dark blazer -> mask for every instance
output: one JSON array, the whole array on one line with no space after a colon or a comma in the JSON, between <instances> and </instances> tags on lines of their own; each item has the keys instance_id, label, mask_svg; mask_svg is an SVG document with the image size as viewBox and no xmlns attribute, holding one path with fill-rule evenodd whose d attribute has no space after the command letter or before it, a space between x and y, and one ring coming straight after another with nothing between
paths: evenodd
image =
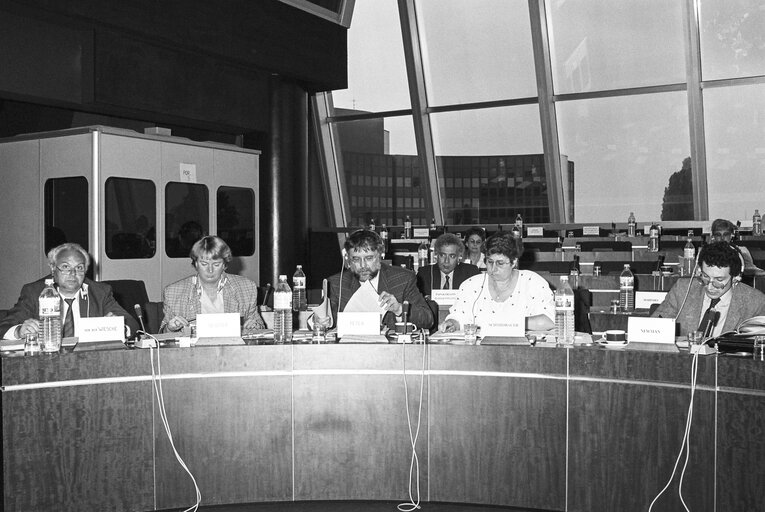
<instances>
[{"instance_id":1,"label":"dark blazer","mask_svg":"<svg viewBox=\"0 0 765 512\"><path fill-rule=\"evenodd\" d=\"M433 314L423 297L417 289L415 275L409 270L399 267L394 267L383 263L379 273L378 293L385 291L394 295L400 304L406 300L410 302L409 320L419 327L429 328L434 322ZM349 270L345 270L328 278L329 287L328 291L333 317L337 322L338 304L340 300L339 311L343 310L351 297L360 286L359 279ZM396 318L393 313L387 312L381 321L390 329L395 329ZM342 285L340 281L342 275Z\"/></svg>"},{"instance_id":2,"label":"dark blazer","mask_svg":"<svg viewBox=\"0 0 765 512\"><path fill-rule=\"evenodd\" d=\"M417 284L418 288L423 295L427 297L431 295L433 289L441 289L441 273L437 265L428 265L419 269L417 273ZM452 281L451 285L452 289L458 289L462 282L475 275L481 272L476 265L465 263L459 263L455 268L451 277Z\"/></svg>"},{"instance_id":3,"label":"dark blazer","mask_svg":"<svg viewBox=\"0 0 765 512\"><path fill-rule=\"evenodd\" d=\"M673 318L677 315L677 321L680 325L680 336L697 329L702 312L702 303L705 291L701 282L694 278L680 278L668 293L665 299L652 315L656 317ZM736 329L741 322L754 316L765 315L765 294L742 283L737 283L730 291L732 295L729 309L725 321L722 332L732 331ZM690 291L680 314L678 312L690 285Z\"/></svg>"},{"instance_id":4,"label":"dark blazer","mask_svg":"<svg viewBox=\"0 0 765 512\"><path fill-rule=\"evenodd\" d=\"M87 298L80 297L79 309L82 317L97 317L104 316L108 313L124 317L125 325L129 326L131 335L140 329L138 323L133 316L126 311L118 304L113 295L111 286L104 283L99 283L86 278L84 282L87 286ZM45 286L44 278L23 286L17 302L0 323L0 338L2 338L10 328L23 323L26 319L39 317L38 297Z\"/></svg>"}]
</instances>

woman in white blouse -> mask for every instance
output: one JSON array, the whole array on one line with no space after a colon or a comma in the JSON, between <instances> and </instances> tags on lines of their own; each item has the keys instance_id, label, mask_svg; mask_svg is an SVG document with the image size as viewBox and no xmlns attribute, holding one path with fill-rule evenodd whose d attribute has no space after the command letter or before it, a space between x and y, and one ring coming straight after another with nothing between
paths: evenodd
<instances>
[{"instance_id":1,"label":"woman in white blouse","mask_svg":"<svg viewBox=\"0 0 765 512\"><path fill-rule=\"evenodd\" d=\"M554 294L546 280L532 271L518 269L518 262L523 250L522 241L512 237L511 233L498 233L485 241L483 250L486 260L487 272L471 277L460 286L458 297L446 319L438 328L443 332L459 331L467 322L479 325L485 324L492 318L499 318L519 309L523 312L526 319L526 330L548 330L554 326L555 311L554 304Z\"/></svg>"}]
</instances>

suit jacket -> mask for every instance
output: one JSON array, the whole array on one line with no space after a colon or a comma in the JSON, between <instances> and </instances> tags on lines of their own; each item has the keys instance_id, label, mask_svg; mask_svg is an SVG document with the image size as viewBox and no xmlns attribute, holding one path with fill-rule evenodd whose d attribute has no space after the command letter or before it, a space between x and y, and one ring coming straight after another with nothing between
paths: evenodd
<instances>
[{"instance_id":1,"label":"suit jacket","mask_svg":"<svg viewBox=\"0 0 765 512\"><path fill-rule=\"evenodd\" d=\"M243 317L245 322L253 318L258 323L258 328L265 328L265 324L260 316L257 303L258 290L256 282L242 276L224 273L221 278L227 278L222 290L224 305L224 312L229 313L238 313ZM164 316L160 328L160 332L174 316L178 315L190 321L194 320L197 314L201 314L201 304L199 292L196 283L196 275L192 275L169 285L163 290L163 300Z\"/></svg>"},{"instance_id":2,"label":"suit jacket","mask_svg":"<svg viewBox=\"0 0 765 512\"><path fill-rule=\"evenodd\" d=\"M419 269L417 273L417 285L422 295L427 297L431 295L433 289L441 289L441 282L442 278L440 270L437 265L427 265ZM455 268L451 276L451 288L455 290L466 280L472 276L480 274L478 267L469 263L459 263Z\"/></svg>"},{"instance_id":3,"label":"suit jacket","mask_svg":"<svg viewBox=\"0 0 765 512\"><path fill-rule=\"evenodd\" d=\"M79 309L81 317L95 317L106 316L109 312L116 316L122 316L132 335L140 328L134 317L118 304L112 293L112 289L110 285L93 281L87 278L84 281L83 287L87 286L87 298L79 298ZM9 329L22 323L28 318L39 318L39 306L38 302L39 296L45 286L44 282L46 277L34 282L23 286L17 302L0 323L0 339L4 336ZM63 304L61 310L63 315L64 310Z\"/></svg>"},{"instance_id":4,"label":"suit jacket","mask_svg":"<svg viewBox=\"0 0 765 512\"><path fill-rule=\"evenodd\" d=\"M680 278L668 293L665 299L653 314L654 317L674 318L677 314L690 285L690 291L677 319L680 326L679 335L697 330L702 313L702 303L704 296L704 287L700 281L694 278ZM741 322L754 316L765 315L765 294L743 283L738 283L732 287L729 293L732 293L730 305L723 327L722 332L735 330Z\"/></svg>"},{"instance_id":5,"label":"suit jacket","mask_svg":"<svg viewBox=\"0 0 765 512\"><path fill-rule=\"evenodd\" d=\"M400 304L407 300L410 304L408 320L419 327L429 328L434 322L433 314L421 293L417 290L415 275L410 271L400 267L395 267L382 263L379 273L378 293L385 291L394 295ZM348 269L343 272L333 275L328 280L329 288L328 293L332 310L333 318L337 319L337 312L344 309L351 297L360 286L358 278ZM390 329L395 329L396 317L392 312L387 312L381 321ZM340 301L338 310L338 301Z\"/></svg>"}]
</instances>

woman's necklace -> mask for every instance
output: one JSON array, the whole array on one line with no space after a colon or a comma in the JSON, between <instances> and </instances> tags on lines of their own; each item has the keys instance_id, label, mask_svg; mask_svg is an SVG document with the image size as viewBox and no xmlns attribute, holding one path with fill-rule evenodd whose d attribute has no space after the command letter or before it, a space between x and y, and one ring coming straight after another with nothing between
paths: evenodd
<instances>
[{"instance_id":1,"label":"woman's necklace","mask_svg":"<svg viewBox=\"0 0 765 512\"><path fill-rule=\"evenodd\" d=\"M501 284L499 282L490 280L490 284L489 288L492 299L496 302L504 302L512 295L517 281L517 271L512 269L510 277L505 283Z\"/></svg>"}]
</instances>

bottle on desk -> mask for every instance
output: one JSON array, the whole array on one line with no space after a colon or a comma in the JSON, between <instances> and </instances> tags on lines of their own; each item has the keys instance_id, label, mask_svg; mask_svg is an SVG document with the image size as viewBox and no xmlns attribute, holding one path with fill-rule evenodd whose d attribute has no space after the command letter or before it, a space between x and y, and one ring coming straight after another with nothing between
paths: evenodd
<instances>
[{"instance_id":1,"label":"bottle on desk","mask_svg":"<svg viewBox=\"0 0 765 512\"><path fill-rule=\"evenodd\" d=\"M695 247L692 240L693 234L693 230L688 230L687 241L684 247L683 252L683 257L687 259L693 260L695 257Z\"/></svg>"},{"instance_id":2,"label":"bottle on desk","mask_svg":"<svg viewBox=\"0 0 765 512\"><path fill-rule=\"evenodd\" d=\"M407 215L405 218L404 225L404 229L403 238L406 239L411 239L412 237L412 222L410 218L411 217Z\"/></svg>"},{"instance_id":3,"label":"bottle on desk","mask_svg":"<svg viewBox=\"0 0 765 512\"><path fill-rule=\"evenodd\" d=\"M380 234L383 244L383 252L380 259L385 259L385 255L388 251L388 246L389 232L386 223L383 223L381 229Z\"/></svg>"},{"instance_id":4,"label":"bottle on desk","mask_svg":"<svg viewBox=\"0 0 765 512\"><path fill-rule=\"evenodd\" d=\"M569 282L568 276L560 276L560 286L555 290L555 327L556 343L566 345L573 345L574 337L574 294Z\"/></svg>"},{"instance_id":5,"label":"bottle on desk","mask_svg":"<svg viewBox=\"0 0 765 512\"><path fill-rule=\"evenodd\" d=\"M758 209L755 210L753 217L753 221L752 236L762 236L762 228L761 224L762 220Z\"/></svg>"},{"instance_id":6,"label":"bottle on desk","mask_svg":"<svg viewBox=\"0 0 765 512\"><path fill-rule=\"evenodd\" d=\"M292 305L292 309L297 312L302 311L307 311L306 280L306 276L302 269L302 265L298 265L293 276Z\"/></svg>"},{"instance_id":7,"label":"bottle on desk","mask_svg":"<svg viewBox=\"0 0 765 512\"><path fill-rule=\"evenodd\" d=\"M280 275L278 283L274 293L274 342L277 344L291 343L293 334L292 323L293 318L292 303L292 293L287 281L287 275Z\"/></svg>"},{"instance_id":8,"label":"bottle on desk","mask_svg":"<svg viewBox=\"0 0 765 512\"><path fill-rule=\"evenodd\" d=\"M59 352L61 345L61 327L60 312L61 302L60 295L54 287L52 278L45 279L45 286L41 292L38 299L39 309L39 317L41 329L39 342L42 353L54 353Z\"/></svg>"},{"instance_id":9,"label":"bottle on desk","mask_svg":"<svg viewBox=\"0 0 765 512\"><path fill-rule=\"evenodd\" d=\"M371 218L369 224L368 229L371 231L376 231L376 226L374 218Z\"/></svg>"},{"instance_id":10,"label":"bottle on desk","mask_svg":"<svg viewBox=\"0 0 765 512\"><path fill-rule=\"evenodd\" d=\"M627 237L635 237L637 229L636 219L634 215L634 212L630 212L627 223Z\"/></svg>"},{"instance_id":11,"label":"bottle on desk","mask_svg":"<svg viewBox=\"0 0 765 512\"><path fill-rule=\"evenodd\" d=\"M522 238L523 236L523 221L522 217L520 213L518 213L515 220L515 225L513 230L513 234L515 237L517 227L518 237L518 238Z\"/></svg>"},{"instance_id":12,"label":"bottle on desk","mask_svg":"<svg viewBox=\"0 0 765 512\"><path fill-rule=\"evenodd\" d=\"M424 239L418 247L418 269L427 266L429 263L429 247L426 241Z\"/></svg>"},{"instance_id":13,"label":"bottle on desk","mask_svg":"<svg viewBox=\"0 0 765 512\"><path fill-rule=\"evenodd\" d=\"M649 233L648 248L649 252L659 252L659 241L660 235L659 226L655 223L650 226Z\"/></svg>"},{"instance_id":14,"label":"bottle on desk","mask_svg":"<svg viewBox=\"0 0 765 512\"><path fill-rule=\"evenodd\" d=\"M620 286L619 291L619 305L622 312L630 312L634 311L634 277L629 264L624 264L624 268L620 276L619 282Z\"/></svg>"}]
</instances>

